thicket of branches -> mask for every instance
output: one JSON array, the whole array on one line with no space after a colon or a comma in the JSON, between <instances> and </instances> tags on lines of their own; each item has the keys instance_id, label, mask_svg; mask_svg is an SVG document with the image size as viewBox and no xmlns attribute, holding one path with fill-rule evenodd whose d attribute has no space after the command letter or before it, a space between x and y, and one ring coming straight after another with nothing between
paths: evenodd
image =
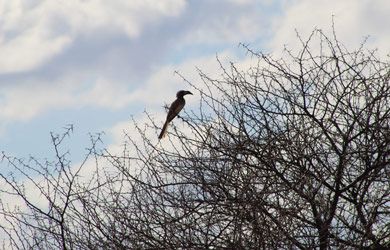
<instances>
[{"instance_id":1,"label":"thicket of branches","mask_svg":"<svg viewBox=\"0 0 390 250\"><path fill-rule=\"evenodd\" d=\"M120 155L98 147L100 135L91 137L91 144L86 161L75 168L67 159L67 150L61 149L61 143L70 132L70 127L64 135L52 135L57 160L49 162L24 161L3 155L3 160L16 173L25 174L23 183L1 169L3 188L1 195L14 196L22 205L18 207L2 202L0 209L2 234L7 235L2 248L17 249L295 249L369 249L390 246L390 65L376 57L375 51L368 50L364 44L351 52L338 41L336 35L328 36L316 29L307 40L299 39L301 46L299 51L286 51L283 58L275 59L270 55L255 52L243 46L251 56L258 59L258 63L245 71L239 70L236 64L221 65L221 77L213 79L199 71L203 85L188 82L200 100L198 109L192 113L189 109L173 122L184 126L170 128L167 138L158 144L156 139L161 123L151 117L147 125L134 124L140 140L135 139L134 134L124 134L123 151ZM39 193L39 199L35 200L28 195L27 188ZM151 138L149 131L156 131Z\"/></svg>"}]
</instances>

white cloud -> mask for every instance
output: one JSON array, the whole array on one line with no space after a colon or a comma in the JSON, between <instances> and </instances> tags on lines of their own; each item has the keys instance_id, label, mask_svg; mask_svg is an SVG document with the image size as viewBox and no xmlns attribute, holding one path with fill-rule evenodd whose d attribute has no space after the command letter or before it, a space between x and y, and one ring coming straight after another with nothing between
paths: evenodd
<instances>
[{"instance_id":1,"label":"white cloud","mask_svg":"<svg viewBox=\"0 0 390 250\"><path fill-rule=\"evenodd\" d=\"M126 74L127 66L131 72L133 64L141 64L136 60L143 54L137 55L130 54L137 51L123 49L115 45L101 52L98 47L86 52L90 43L90 34L102 30L102 35L108 30L117 30L131 38L136 38L141 32L143 25L160 21L164 17L172 17L180 15L186 7L186 0L136 0L132 1L122 0L111 1L99 0L84 1L80 0L71 0L62 2L49 0L35 1L14 0L16 1L1 1L0 6L0 17L5 17L0 27L0 53L7 56L0 57L0 73L15 73L32 70L49 61L53 61L51 68L45 64L44 71L37 74L23 76L8 84L0 84L0 118L5 122L14 120L27 121L46 111L62 108L71 108L92 105L100 107L119 109L133 102L162 106L165 99L168 104L177 90L189 87L180 77L174 76L173 71L178 70L187 77L197 75L195 66L212 71L218 67L215 58L215 51L205 57L189 60L180 65L168 64L159 68L146 80L142 77L131 79L132 72ZM259 25L253 15L246 15L241 12L240 16L219 18L210 14L204 15L210 22L204 19L193 20L195 24L184 31L188 36L184 44L181 36L177 41L177 47L191 45L198 39L200 43L212 41L217 42L245 41L245 37L254 37ZM67 48L73 48L72 44L79 35L85 37L85 44L71 51L81 55L68 55L76 59L67 59L67 56L55 57ZM100 52L99 57L94 61L88 59L88 66L82 65L83 55L89 56ZM53 75L49 80L43 75L48 72ZM131 63L121 58L133 57ZM121 76L116 79L118 71ZM204 10L196 10L202 14ZM236 49L235 43L232 49ZM199 22L200 26L195 25Z\"/></svg>"},{"instance_id":2,"label":"white cloud","mask_svg":"<svg viewBox=\"0 0 390 250\"><path fill-rule=\"evenodd\" d=\"M63 108L78 108L89 105L113 109L117 109L122 108L133 100L131 95L124 85L112 83L103 77L96 80L93 84L89 84L85 81L78 84L74 84L78 77L86 78L80 75L73 77L70 76L57 79L58 83L54 84L47 82L45 84L39 83L33 83L29 82L24 84L0 86L0 90L2 93L0 100L0 120L5 121L22 121L26 122L39 114L52 110Z\"/></svg>"},{"instance_id":3,"label":"white cloud","mask_svg":"<svg viewBox=\"0 0 390 250\"><path fill-rule=\"evenodd\" d=\"M1 23L0 30L0 73L6 73L30 70L47 60L52 56L58 53L70 43L72 38L67 34L57 34L50 30L48 26L50 21L47 15L38 9L27 10L24 2L16 0L17 1L3 1L0 10L0 16L4 17Z\"/></svg>"},{"instance_id":4,"label":"white cloud","mask_svg":"<svg viewBox=\"0 0 390 250\"><path fill-rule=\"evenodd\" d=\"M38 84L31 86L31 84L25 84L21 86L8 85L1 88L2 96L0 100L0 117L2 121L12 120L27 121L39 113L48 110L53 106L62 107L73 103L71 92L75 90L75 86L64 84L59 85L47 84Z\"/></svg>"},{"instance_id":5,"label":"white cloud","mask_svg":"<svg viewBox=\"0 0 390 250\"><path fill-rule=\"evenodd\" d=\"M106 79L98 79L91 90L82 93L77 97L79 105L86 105L90 104L102 107L115 109L123 107L131 102L131 96L128 89L126 89L124 85L118 84L114 84L110 82Z\"/></svg>"},{"instance_id":6,"label":"white cloud","mask_svg":"<svg viewBox=\"0 0 390 250\"><path fill-rule=\"evenodd\" d=\"M62 51L63 48L70 43L70 38L66 36L60 36L50 39L46 39L45 35L41 33L41 30L34 28L17 37L0 46L0 52L1 56L0 63L0 73L6 73L22 71L27 71L32 69L46 61L56 54Z\"/></svg>"},{"instance_id":7,"label":"white cloud","mask_svg":"<svg viewBox=\"0 0 390 250\"><path fill-rule=\"evenodd\" d=\"M347 48L352 50L361 44L364 38L369 35L373 38L372 42L374 47L382 47L390 42L387 30L390 23L388 16L390 9L390 2L385 0L370 0L356 1L352 0L338 1L336 0L322 1L299 0L293 4L286 2L284 9L285 13L281 18L275 19L274 27L275 35L270 44L273 51L278 51L286 44L291 50L299 47L295 32L296 30L305 40L315 27L321 29L331 37L332 27L332 16L334 21L336 33L339 39Z\"/></svg>"},{"instance_id":8,"label":"white cloud","mask_svg":"<svg viewBox=\"0 0 390 250\"><path fill-rule=\"evenodd\" d=\"M219 0L219 2L230 2L234 4L240 5L244 5L253 4L257 2L257 0Z\"/></svg>"},{"instance_id":9,"label":"white cloud","mask_svg":"<svg viewBox=\"0 0 390 250\"><path fill-rule=\"evenodd\" d=\"M156 22L164 17L178 16L185 7L185 0L170 0L166 1L152 0L134 0L130 1L122 0L111 1L97 0L86 1L78 0L59 1L45 0L36 2L32 1L13 0L11 1L1 1L0 6L0 73L11 73L32 70L64 50L74 40L77 35L83 35L102 29L123 31L130 38L136 38L140 33L144 24Z\"/></svg>"},{"instance_id":10,"label":"white cloud","mask_svg":"<svg viewBox=\"0 0 390 250\"><path fill-rule=\"evenodd\" d=\"M261 34L267 27L267 20L254 1L232 0L220 0L218 1L210 1L210 4L206 5L199 4L204 11L191 13L187 14L191 17L191 21L188 22L188 27L190 27L184 38L184 44L194 44L198 43L203 44L237 44L240 42L251 42L255 39L258 39Z\"/></svg>"}]
</instances>

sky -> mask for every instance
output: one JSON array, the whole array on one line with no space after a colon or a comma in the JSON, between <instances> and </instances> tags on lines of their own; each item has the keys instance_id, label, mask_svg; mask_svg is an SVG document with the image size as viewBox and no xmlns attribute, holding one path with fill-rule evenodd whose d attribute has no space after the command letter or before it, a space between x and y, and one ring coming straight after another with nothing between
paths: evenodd
<instances>
[{"instance_id":1,"label":"sky","mask_svg":"<svg viewBox=\"0 0 390 250\"><path fill-rule=\"evenodd\" d=\"M176 92L181 89L192 89L174 71L179 72L195 84L199 80L197 67L211 75L218 75L217 55L223 62L245 63L247 58L246 51L239 44L247 44L256 51L278 54L285 45L295 48L297 44L296 31L305 37L315 28L322 29L330 34L333 20L339 39L350 49L358 48L366 36L368 46L376 48L384 60L388 60L390 48L390 1L386 0L174 0L14 0L8 1L0 0L0 151L26 160L31 156L41 159L54 156L50 133L62 133L70 123L75 128L68 144L72 161L76 162L82 160L89 145L89 134L104 132L104 142L107 146L121 143L123 130L129 129L133 119L141 123L145 121L145 111L162 124L166 116L164 106L174 101ZM187 98L187 109L195 108L198 100L196 95ZM7 165L0 161L0 171L7 171Z\"/></svg>"}]
</instances>

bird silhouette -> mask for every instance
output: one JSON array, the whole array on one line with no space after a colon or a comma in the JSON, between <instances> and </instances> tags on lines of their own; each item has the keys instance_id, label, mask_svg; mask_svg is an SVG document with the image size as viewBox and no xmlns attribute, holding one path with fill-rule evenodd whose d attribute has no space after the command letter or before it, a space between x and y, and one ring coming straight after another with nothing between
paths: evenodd
<instances>
[{"instance_id":1,"label":"bird silhouette","mask_svg":"<svg viewBox=\"0 0 390 250\"><path fill-rule=\"evenodd\" d=\"M191 94L191 95L193 94L189 91L183 90L179 90L176 95L177 99L170 105L166 120L163 127L161 132L158 138L161 139L165 137L167 131L168 125L179 113L185 105L185 102L184 95Z\"/></svg>"}]
</instances>

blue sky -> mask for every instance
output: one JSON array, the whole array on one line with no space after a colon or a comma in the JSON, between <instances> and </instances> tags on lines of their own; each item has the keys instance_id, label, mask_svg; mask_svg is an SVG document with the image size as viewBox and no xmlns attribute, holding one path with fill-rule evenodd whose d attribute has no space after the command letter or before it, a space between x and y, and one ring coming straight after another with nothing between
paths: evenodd
<instances>
[{"instance_id":1,"label":"blue sky","mask_svg":"<svg viewBox=\"0 0 390 250\"><path fill-rule=\"evenodd\" d=\"M6 154L26 158L31 155L39 158L52 157L53 152L50 140L50 132L61 133L68 124L74 124L74 132L69 145L73 161L80 161L85 153L84 148L89 146L89 133L105 132L104 141L107 146L121 143L121 132L130 128L132 116L141 122L145 121L144 110L162 124L165 117L163 106L173 100L177 90L190 87L173 72L178 71L194 82L198 81L196 67L200 68L211 75L218 75L217 54L222 60L246 64L245 50L237 46L241 41L256 50L278 55L285 44L292 48L296 46L295 29L305 36L316 27L330 32L333 16L339 38L349 49L357 48L365 36L370 36L368 44L373 48L378 48L383 59L388 59L390 39L390 0L291 0L272 1L268 0L85 0L14 0L0 2L0 150ZM188 98L187 110L195 106L197 100L195 95ZM4 164L0 162L2 171L6 171Z\"/></svg>"}]
</instances>

